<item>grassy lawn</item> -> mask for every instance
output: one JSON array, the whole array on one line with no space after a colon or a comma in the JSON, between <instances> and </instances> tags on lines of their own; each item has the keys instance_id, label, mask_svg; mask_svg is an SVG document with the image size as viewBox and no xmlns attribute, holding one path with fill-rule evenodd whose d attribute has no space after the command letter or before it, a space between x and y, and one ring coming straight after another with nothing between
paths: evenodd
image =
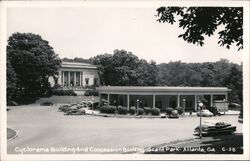
<instances>
[{"instance_id":1,"label":"grassy lawn","mask_svg":"<svg viewBox=\"0 0 250 161\"><path fill-rule=\"evenodd\" d=\"M16 134L17 133L13 130L9 128L7 128L7 139L9 139L15 136Z\"/></svg>"}]
</instances>

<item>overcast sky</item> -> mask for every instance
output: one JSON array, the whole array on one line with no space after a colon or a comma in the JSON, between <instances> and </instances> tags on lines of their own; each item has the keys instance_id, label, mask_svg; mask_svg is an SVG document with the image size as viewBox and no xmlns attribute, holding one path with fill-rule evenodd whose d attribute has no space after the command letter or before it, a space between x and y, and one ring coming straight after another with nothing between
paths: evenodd
<instances>
[{"instance_id":1,"label":"overcast sky","mask_svg":"<svg viewBox=\"0 0 250 161\"><path fill-rule=\"evenodd\" d=\"M16 32L31 32L41 35L43 39L48 41L60 58L66 57L71 58L77 57L88 58L98 55L98 54L111 53L116 49L123 49L131 52L139 57L149 61L154 60L158 63L181 60L183 62L213 62L223 58L227 59L231 62L240 63L242 60L242 50L238 51L234 46L229 50L224 47L219 47L217 34L211 37L206 38L205 45L202 47L187 43L177 36L183 32L177 25L164 24L156 22L156 8L119 8L115 7L111 8L86 8L9 8L7 14L7 32L8 36Z\"/></svg>"}]
</instances>

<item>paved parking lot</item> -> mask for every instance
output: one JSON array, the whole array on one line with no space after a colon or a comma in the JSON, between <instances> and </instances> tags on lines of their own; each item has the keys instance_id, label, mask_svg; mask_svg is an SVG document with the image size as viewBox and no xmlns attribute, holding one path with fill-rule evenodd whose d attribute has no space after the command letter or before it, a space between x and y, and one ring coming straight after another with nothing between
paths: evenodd
<instances>
[{"instance_id":1,"label":"paved parking lot","mask_svg":"<svg viewBox=\"0 0 250 161\"><path fill-rule=\"evenodd\" d=\"M9 140L7 150L9 154L19 153L23 150L24 153L74 153L69 148L75 149L80 147L81 149L80 153L90 153L95 151L89 151L90 148L95 149L98 153L102 153L104 148L108 149L133 148L140 148L167 143L179 140L196 138L193 135L193 130L199 123L199 117L193 116L186 116L179 119L141 118L117 118L94 116L87 115L79 116L66 116L61 112L57 111L58 107L54 106L48 107L36 105L30 105L26 106L10 107L11 110L7 113L7 126L17 131L18 135L15 139ZM242 126L238 122L238 116L232 115L208 118L204 118L204 120L213 119L229 122L237 126L237 133L242 133ZM57 149L56 151L51 151L51 147ZM49 149L49 152L43 149ZM27 150L29 148L32 150Z\"/></svg>"}]
</instances>

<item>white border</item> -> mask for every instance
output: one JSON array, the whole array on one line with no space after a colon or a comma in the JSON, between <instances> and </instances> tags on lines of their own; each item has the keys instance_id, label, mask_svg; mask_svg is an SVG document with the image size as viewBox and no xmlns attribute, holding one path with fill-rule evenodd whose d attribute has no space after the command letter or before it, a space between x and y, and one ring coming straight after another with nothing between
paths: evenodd
<instances>
[{"instance_id":1,"label":"white border","mask_svg":"<svg viewBox=\"0 0 250 161\"><path fill-rule=\"evenodd\" d=\"M0 95L0 107L6 107L6 62L6 57L7 33L7 25L6 21L7 15L7 8L12 7L149 7L172 6L235 6L244 7L244 31L244 47L243 52L244 56L243 65L244 90L243 94L244 106L244 121L243 125L244 141L244 155L224 155L213 155L209 154L197 155L187 155L183 154L175 155L166 155L162 154L158 155L141 155L137 154L127 155L108 154L102 155L92 155L88 154L74 155L53 155L55 154L47 155L9 155L7 154L6 123L6 108L1 108L1 155L1 160L181 160L204 160L208 159L227 160L249 160L249 97L250 99L249 90L249 53L249 1L182 1L177 1L70 1L15 1L4 1L0 2L0 25L1 23L0 30L1 30L0 37L0 54L1 62L0 66L1 70L1 77L2 79L0 85L1 94Z\"/></svg>"}]
</instances>

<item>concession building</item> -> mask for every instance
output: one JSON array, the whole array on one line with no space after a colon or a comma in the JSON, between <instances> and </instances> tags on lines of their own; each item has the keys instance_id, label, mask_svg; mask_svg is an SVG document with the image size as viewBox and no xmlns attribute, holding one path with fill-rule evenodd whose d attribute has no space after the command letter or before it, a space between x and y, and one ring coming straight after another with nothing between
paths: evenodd
<instances>
[{"instance_id":1,"label":"concession building","mask_svg":"<svg viewBox=\"0 0 250 161\"><path fill-rule=\"evenodd\" d=\"M99 101L101 106L105 104L107 105L122 106L129 108L132 106L147 107L155 108L156 107L162 109L169 107L175 108L178 107L184 107L186 111L196 111L200 101L205 102L205 105L209 107L212 106L225 106L227 109L227 93L232 90L225 87L180 87L158 86L151 86L153 87L145 86L101 86L97 88L99 95Z\"/></svg>"}]
</instances>

